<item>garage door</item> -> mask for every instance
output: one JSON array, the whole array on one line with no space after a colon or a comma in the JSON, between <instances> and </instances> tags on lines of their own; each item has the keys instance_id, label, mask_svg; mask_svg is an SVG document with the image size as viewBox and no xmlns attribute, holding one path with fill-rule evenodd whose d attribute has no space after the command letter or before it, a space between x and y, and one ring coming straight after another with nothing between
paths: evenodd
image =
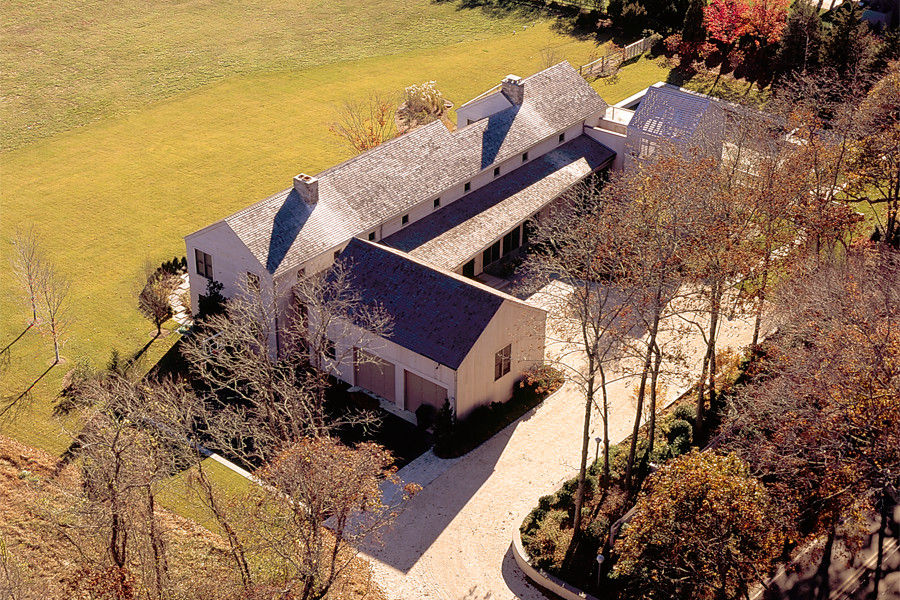
<instances>
[{"instance_id":1,"label":"garage door","mask_svg":"<svg viewBox=\"0 0 900 600\"><path fill-rule=\"evenodd\" d=\"M370 391L390 401L395 403L395 366L391 363L367 353L357 348L355 352L355 366L354 370L355 376L355 385Z\"/></svg>"},{"instance_id":2,"label":"garage door","mask_svg":"<svg viewBox=\"0 0 900 600\"><path fill-rule=\"evenodd\" d=\"M422 404L427 404L433 406L437 409L441 408L448 397L447 389L405 370L405 383L404 390L405 402L404 406L406 410L413 412Z\"/></svg>"}]
</instances>

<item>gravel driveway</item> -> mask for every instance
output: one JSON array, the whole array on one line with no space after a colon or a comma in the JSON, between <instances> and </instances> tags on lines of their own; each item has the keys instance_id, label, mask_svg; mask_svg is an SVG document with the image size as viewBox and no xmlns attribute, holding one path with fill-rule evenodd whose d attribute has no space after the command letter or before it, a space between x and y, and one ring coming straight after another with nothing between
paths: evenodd
<instances>
[{"instance_id":1,"label":"gravel driveway","mask_svg":"<svg viewBox=\"0 0 900 600\"><path fill-rule=\"evenodd\" d=\"M540 600L546 597L527 581L515 565L510 548L512 533L541 496L555 491L562 482L576 474L580 456L583 404L577 387L567 383L561 390L465 457L436 467L442 472L411 500L379 547L367 551L378 581L389 597L407 600L430 599L453 600ZM615 443L627 437L632 426L634 408L631 393L636 381L626 379L610 385L610 438ZM722 328L720 348L741 346L749 342L753 324L741 321L726 321ZM691 344L690 353L698 365L703 352L698 342ZM597 436L602 426L595 414L593 437Z\"/></svg>"}]
</instances>

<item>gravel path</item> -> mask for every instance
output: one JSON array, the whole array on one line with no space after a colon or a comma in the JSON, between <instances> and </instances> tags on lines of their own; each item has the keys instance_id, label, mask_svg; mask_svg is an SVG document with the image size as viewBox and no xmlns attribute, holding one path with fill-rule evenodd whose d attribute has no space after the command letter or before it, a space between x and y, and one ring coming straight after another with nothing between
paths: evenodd
<instances>
[{"instance_id":1,"label":"gravel path","mask_svg":"<svg viewBox=\"0 0 900 600\"><path fill-rule=\"evenodd\" d=\"M371 561L377 578L389 597L407 600L505 600L510 599L541 600L546 597L528 582L515 565L510 548L512 533L541 496L555 491L562 482L576 474L580 453L583 407L578 388L567 383L560 391L465 457L443 466L434 464L438 459L429 459L429 469L440 473L407 506L379 547L369 549L365 554ZM611 440L615 443L627 437L632 426L634 407L631 395L636 381L625 379L611 385L609 395L611 403ZM743 346L749 342L753 324L741 321L725 321L720 338L720 348ZM703 351L698 340L688 349L698 365ZM602 426L595 414L593 437L597 436Z\"/></svg>"}]
</instances>

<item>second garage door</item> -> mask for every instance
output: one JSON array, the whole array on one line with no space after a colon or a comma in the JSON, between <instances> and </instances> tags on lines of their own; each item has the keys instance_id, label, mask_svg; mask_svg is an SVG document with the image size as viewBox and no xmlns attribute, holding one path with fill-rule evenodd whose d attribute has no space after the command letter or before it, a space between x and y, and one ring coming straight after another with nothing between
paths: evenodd
<instances>
[{"instance_id":1,"label":"second garage door","mask_svg":"<svg viewBox=\"0 0 900 600\"><path fill-rule=\"evenodd\" d=\"M405 370L405 384L404 389L405 403L404 408L409 411L415 412L417 408L423 404L427 404L433 406L437 409L441 408L448 397L447 389Z\"/></svg>"},{"instance_id":2,"label":"second garage door","mask_svg":"<svg viewBox=\"0 0 900 600\"><path fill-rule=\"evenodd\" d=\"M395 365L357 348L355 352L354 362L355 384L380 396L391 402L395 402Z\"/></svg>"}]
</instances>

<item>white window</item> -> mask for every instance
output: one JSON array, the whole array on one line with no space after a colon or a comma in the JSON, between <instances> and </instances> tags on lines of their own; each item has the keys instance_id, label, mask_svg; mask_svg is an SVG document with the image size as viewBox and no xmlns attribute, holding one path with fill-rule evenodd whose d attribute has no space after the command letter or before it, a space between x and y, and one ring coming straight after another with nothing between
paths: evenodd
<instances>
[{"instance_id":1,"label":"white window","mask_svg":"<svg viewBox=\"0 0 900 600\"><path fill-rule=\"evenodd\" d=\"M498 380L510 371L511 363L511 344L498 351L495 355L495 381Z\"/></svg>"}]
</instances>

